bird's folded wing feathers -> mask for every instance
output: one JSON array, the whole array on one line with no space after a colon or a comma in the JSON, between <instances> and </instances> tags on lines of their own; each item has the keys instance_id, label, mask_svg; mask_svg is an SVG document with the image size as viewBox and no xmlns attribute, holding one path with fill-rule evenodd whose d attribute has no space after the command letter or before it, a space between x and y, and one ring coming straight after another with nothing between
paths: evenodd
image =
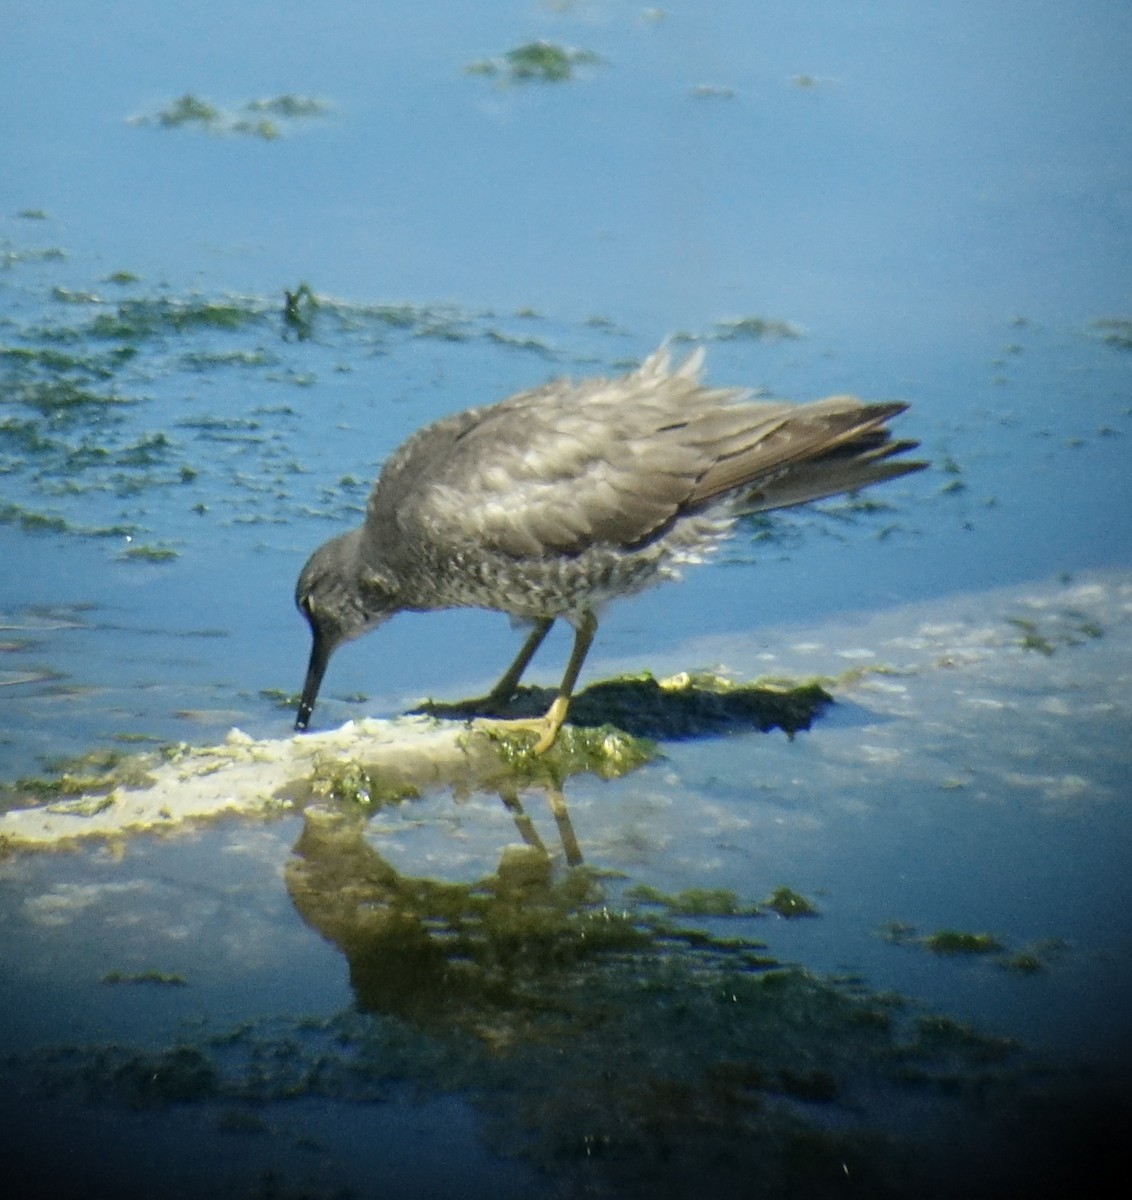
<instances>
[{"instance_id":1,"label":"bird's folded wing feathers","mask_svg":"<svg viewBox=\"0 0 1132 1200\"><path fill-rule=\"evenodd\" d=\"M851 397L832 397L814 404L750 403L741 391L703 388L697 379L701 354L692 355L673 372L663 349L630 375L616 380L557 381L496 404L437 422L411 439L389 462L371 497L371 511L395 512L399 539L411 539L424 531L434 544L449 544L454 552L472 543L518 558L576 554L594 543L636 547L665 531L682 513L699 510L748 488L753 493L746 508L773 508L847 490L912 469L906 465L875 462L909 445L889 441L883 423L905 407L899 404L865 405Z\"/></svg>"}]
</instances>

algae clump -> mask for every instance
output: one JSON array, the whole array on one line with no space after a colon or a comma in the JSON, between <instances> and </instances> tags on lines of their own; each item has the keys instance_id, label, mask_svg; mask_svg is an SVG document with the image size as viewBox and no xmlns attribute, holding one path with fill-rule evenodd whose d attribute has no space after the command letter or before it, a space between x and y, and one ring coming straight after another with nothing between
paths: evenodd
<instances>
[{"instance_id":1,"label":"algae clump","mask_svg":"<svg viewBox=\"0 0 1132 1200\"><path fill-rule=\"evenodd\" d=\"M310 781L311 792L315 796L341 803L351 804L372 811L406 800L420 798L421 792L417 786L396 779L388 774L353 761L337 762L324 761L317 764Z\"/></svg>"},{"instance_id":2,"label":"algae clump","mask_svg":"<svg viewBox=\"0 0 1132 1200\"><path fill-rule=\"evenodd\" d=\"M470 64L466 69L467 73L489 76L505 75L513 82L564 82L573 78L576 66L597 64L602 61L600 55L590 51L561 46L544 40L538 40L512 49L499 58L479 60Z\"/></svg>"},{"instance_id":3,"label":"algae clump","mask_svg":"<svg viewBox=\"0 0 1132 1200\"><path fill-rule=\"evenodd\" d=\"M773 910L781 917L790 919L795 918L816 916L820 915L818 908L809 900L795 891L782 885L774 891L764 902L765 906Z\"/></svg>"},{"instance_id":4,"label":"algae clump","mask_svg":"<svg viewBox=\"0 0 1132 1200\"><path fill-rule=\"evenodd\" d=\"M954 930L942 930L923 938L923 944L926 948L939 955L955 955L959 954L978 955L1000 952L1004 949L1002 943L990 933L976 933Z\"/></svg>"}]
</instances>

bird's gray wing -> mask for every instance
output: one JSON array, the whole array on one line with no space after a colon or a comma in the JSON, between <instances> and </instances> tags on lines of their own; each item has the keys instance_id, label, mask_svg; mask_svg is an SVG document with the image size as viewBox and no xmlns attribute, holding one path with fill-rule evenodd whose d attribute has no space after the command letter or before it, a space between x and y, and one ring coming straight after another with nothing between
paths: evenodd
<instances>
[{"instance_id":1,"label":"bird's gray wing","mask_svg":"<svg viewBox=\"0 0 1132 1200\"><path fill-rule=\"evenodd\" d=\"M812 404L750 403L739 390L703 388L698 379L703 353L696 352L674 370L663 348L632 374L614 380L556 381L497 404L448 417L413 436L388 462L371 496L369 524L379 539L381 522L395 521L391 540L404 547L421 538L456 552L473 543L519 559L579 553L589 545L639 546L662 534L682 514L702 509L741 491L750 497L748 508L773 508L843 491L899 473L889 464L881 472L874 462L906 444L891 443L883 426L903 405L865 405L852 397L834 397Z\"/></svg>"},{"instance_id":2,"label":"bird's gray wing","mask_svg":"<svg viewBox=\"0 0 1132 1200\"><path fill-rule=\"evenodd\" d=\"M494 405L441 421L410 440L387 465L371 499L371 511L397 512L400 538L424 535L457 548L472 542L518 558L576 554L590 544L633 545L666 527L686 505L714 458L721 426L751 424L722 416L732 392L705 389L698 384L699 354L672 371L663 351L630 375L613 380L557 381ZM690 423L712 412L710 436L685 436Z\"/></svg>"}]
</instances>

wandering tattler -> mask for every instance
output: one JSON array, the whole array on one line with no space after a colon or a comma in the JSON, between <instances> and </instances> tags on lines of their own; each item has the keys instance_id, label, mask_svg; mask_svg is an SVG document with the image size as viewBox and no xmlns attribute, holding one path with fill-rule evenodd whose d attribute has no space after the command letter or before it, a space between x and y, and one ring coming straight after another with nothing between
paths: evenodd
<instances>
[{"instance_id":1,"label":"wandering tattler","mask_svg":"<svg viewBox=\"0 0 1132 1200\"><path fill-rule=\"evenodd\" d=\"M679 576L682 566L703 561L731 531L739 515L795 506L894 478L926 466L922 461L890 461L918 443L892 440L886 424L907 406L836 396L806 404L750 401L745 391L701 385L702 348L674 369L663 346L634 372L618 379L558 380L502 401L443 418L414 434L387 460L370 495L364 525L324 543L307 561L297 583L296 602L311 627L313 644L295 727L306 730L328 662L337 645L374 628L398 612L470 607L499 610L534 626L517 657L479 707L486 711L511 699L522 675L557 617L565 618L576 630L573 649L555 699L543 718L519 723L540 732L535 752L548 750L559 733L603 603Z\"/></svg>"}]
</instances>

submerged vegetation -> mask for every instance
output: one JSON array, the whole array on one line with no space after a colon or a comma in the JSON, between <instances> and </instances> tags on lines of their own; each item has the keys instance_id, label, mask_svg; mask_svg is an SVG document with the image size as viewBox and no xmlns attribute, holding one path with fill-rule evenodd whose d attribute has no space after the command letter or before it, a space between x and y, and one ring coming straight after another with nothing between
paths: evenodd
<instances>
[{"instance_id":1,"label":"submerged vegetation","mask_svg":"<svg viewBox=\"0 0 1132 1200\"><path fill-rule=\"evenodd\" d=\"M355 515L374 471L373 447L355 440L357 487L327 489L315 508L308 490L295 484L303 473L301 423L304 408L278 396L346 372L350 361L384 356L395 339L496 345L542 359L555 357L547 339L531 336L531 315L503 318L450 305L355 304L320 295L305 281L272 297L202 294L146 287L134 272L121 270L102 275L101 286L74 287L46 284L34 321L20 320L18 308L0 331L0 477L6 479L0 521L33 532L122 539L154 547L158 557L172 558L178 543L222 524L282 524L311 514L342 521ZM154 527L154 492L164 492L160 537ZM154 555L119 545L125 562ZM225 372L241 373L230 390L223 389Z\"/></svg>"},{"instance_id":2,"label":"submerged vegetation","mask_svg":"<svg viewBox=\"0 0 1132 1200\"><path fill-rule=\"evenodd\" d=\"M606 745L605 725L639 740L673 740L752 729L765 732L779 728L789 736L808 728L833 698L817 681L763 680L745 684L712 672L683 673L659 680L648 671L594 682L572 698L569 713L569 740L563 743L563 756L591 755L595 749L604 757L639 756L647 751ZM522 686L511 701L490 713L468 708L468 702L427 703L416 711L439 717L456 718L479 715L502 718L531 718L545 712L555 694L547 688ZM519 738L516 742L505 738L499 742L505 753L525 753L533 739ZM557 750L546 759L554 762Z\"/></svg>"},{"instance_id":3,"label":"submerged vegetation","mask_svg":"<svg viewBox=\"0 0 1132 1200\"><path fill-rule=\"evenodd\" d=\"M1009 616L1004 619L1017 630L1016 645L1024 650L1035 651L1048 657L1053 655L1059 647L1077 646L1087 641L1104 637L1103 627L1093 618L1079 610L1063 609L1043 612L1032 616Z\"/></svg>"},{"instance_id":4,"label":"submerged vegetation","mask_svg":"<svg viewBox=\"0 0 1132 1200\"><path fill-rule=\"evenodd\" d=\"M923 936L912 924L892 920L879 931L880 938L892 945L924 949L942 958L985 957L1002 969L1022 975L1032 975L1041 971L1066 948L1061 939L1049 938L1016 950L1011 950L998 936L988 932L975 932L957 929L943 929Z\"/></svg>"},{"instance_id":5,"label":"submerged vegetation","mask_svg":"<svg viewBox=\"0 0 1132 1200\"><path fill-rule=\"evenodd\" d=\"M1094 320L1090 328L1092 333L1103 342L1108 345L1120 350L1132 350L1132 319L1111 317Z\"/></svg>"},{"instance_id":6,"label":"submerged vegetation","mask_svg":"<svg viewBox=\"0 0 1132 1200\"><path fill-rule=\"evenodd\" d=\"M112 971L103 976L101 982L107 985L156 985L162 987L182 987L187 985L186 979L180 974L149 969L141 972L128 972Z\"/></svg>"},{"instance_id":7,"label":"submerged vegetation","mask_svg":"<svg viewBox=\"0 0 1132 1200\"><path fill-rule=\"evenodd\" d=\"M765 318L760 316L745 316L724 321L716 322L708 336L717 341L751 340L758 341L788 339L797 339L803 336L802 330L796 325L776 319Z\"/></svg>"},{"instance_id":8,"label":"submerged vegetation","mask_svg":"<svg viewBox=\"0 0 1132 1200\"><path fill-rule=\"evenodd\" d=\"M119 553L118 558L125 561L155 563L175 560L178 556L178 552L170 547L143 543L134 545L128 545Z\"/></svg>"},{"instance_id":9,"label":"submerged vegetation","mask_svg":"<svg viewBox=\"0 0 1132 1200\"><path fill-rule=\"evenodd\" d=\"M744 903L732 889L686 889L676 894L667 894L647 884L639 884L628 889L624 895L625 899L639 905L661 907L670 916L733 917L749 917L763 915L759 905Z\"/></svg>"},{"instance_id":10,"label":"submerged vegetation","mask_svg":"<svg viewBox=\"0 0 1132 1200\"><path fill-rule=\"evenodd\" d=\"M152 115L132 118L131 125L152 125L162 129L195 128L214 134L230 134L254 136L268 141L275 140L299 122L328 116L334 109L328 101L315 97L286 94L247 101L230 110L223 109L191 93L186 93Z\"/></svg>"},{"instance_id":11,"label":"submerged vegetation","mask_svg":"<svg viewBox=\"0 0 1132 1200\"><path fill-rule=\"evenodd\" d=\"M851 980L827 978L756 952L760 943L675 927L651 910L743 923L759 910L730 891L687 891L671 898L643 883L617 899L616 884L585 868L561 871L533 845L504 847L494 871L463 883L404 873L366 835L364 817L310 812L285 870L287 892L301 920L343 956L353 1001L334 1016L267 1016L227 1028L194 1023L173 1042L40 1046L6 1057L2 1070L17 1073L25 1094L63 1095L92 1105L150 1111L196 1104L264 1114L257 1124L226 1116L221 1127L273 1135L268 1105L311 1099L330 1104L389 1103L390 1088L409 1083L417 1097L458 1096L480 1114L491 1151L521 1161L567 1194L678 1197L709 1184L715 1195L840 1195L846 1174L862 1195L937 1194L947 1160L931 1150L936 1123L999 1113L998 1153L1012 1153L1013 1140L1033 1129L1028 1058L1020 1046ZM180 989L186 978L176 970L110 970L102 984ZM892 1106L913 1108L924 1116L881 1138Z\"/></svg>"},{"instance_id":12,"label":"submerged vegetation","mask_svg":"<svg viewBox=\"0 0 1132 1200\"><path fill-rule=\"evenodd\" d=\"M64 811L57 806L61 800L69 804L65 811L80 815L95 815L111 791L119 787L146 787L153 782L151 771L157 759L152 755L132 753L112 748L97 748L82 755L49 759L44 763L45 775L23 777L10 782L0 782L0 805L7 807L17 804L55 802L54 811Z\"/></svg>"},{"instance_id":13,"label":"submerged vegetation","mask_svg":"<svg viewBox=\"0 0 1132 1200\"><path fill-rule=\"evenodd\" d=\"M310 782L312 795L339 804L354 806L367 811L375 811L385 806L420 797L420 787L414 783L396 779L391 773L381 771L355 761L325 760L316 763Z\"/></svg>"},{"instance_id":14,"label":"submerged vegetation","mask_svg":"<svg viewBox=\"0 0 1132 1200\"><path fill-rule=\"evenodd\" d=\"M468 65L466 70L469 74L503 78L506 82L517 83L537 82L550 83L566 82L574 78L578 67L595 65L602 62L601 56L591 51L562 46L541 40L519 46L496 58L478 60Z\"/></svg>"},{"instance_id":15,"label":"submerged vegetation","mask_svg":"<svg viewBox=\"0 0 1132 1200\"><path fill-rule=\"evenodd\" d=\"M781 917L789 919L805 917L819 916L819 910L814 904L801 894L785 886L779 886L764 902L765 906L773 910Z\"/></svg>"},{"instance_id":16,"label":"submerged vegetation","mask_svg":"<svg viewBox=\"0 0 1132 1200\"><path fill-rule=\"evenodd\" d=\"M925 936L922 940L923 947L939 955L978 955L998 952L1003 949L1003 945L994 935L987 933L975 933L947 929Z\"/></svg>"},{"instance_id":17,"label":"submerged vegetation","mask_svg":"<svg viewBox=\"0 0 1132 1200\"><path fill-rule=\"evenodd\" d=\"M524 785L542 783L556 786L571 775L590 772L604 778L617 778L650 761L658 753L655 745L647 739L634 736L610 724L585 728L570 724L563 726L549 751L537 755L532 751L539 735L531 730L511 731L503 727L489 725L481 730L474 727L467 740L489 745L508 779Z\"/></svg>"},{"instance_id":18,"label":"submerged vegetation","mask_svg":"<svg viewBox=\"0 0 1132 1200\"><path fill-rule=\"evenodd\" d=\"M502 349L554 364L553 374L569 372L571 358L556 347L562 331L529 308L504 316L448 304L352 303L321 294L304 280L268 296L214 295L147 286L135 271L100 271L97 282L44 281L30 322L16 310L0 332L0 472L7 484L0 520L35 532L129 539L170 559L178 546L220 525L284 525L299 517L351 520L359 511L376 464L372 445L353 438L345 477L363 481L356 488L328 487L313 495L296 480L308 469L301 432L311 401L291 402L295 389L320 384L319 403L332 403L358 360L381 361L400 342L422 340L448 345ZM697 340L774 339L799 337L798 329L773 317L747 316L721 322ZM595 319L583 325L581 362L614 370L624 333L612 323ZM164 114L170 124L214 121L214 106L188 95ZM294 97L254 102L266 112L313 116L319 104ZM782 525L752 526L754 536L781 545ZM804 704L797 717L769 718L771 724L804 729ZM145 553L119 545L111 553L135 561ZM390 399L399 404L400 377L390 380ZM162 529L154 528L154 513L160 506ZM568 331L570 344L579 341L578 329ZM720 706L741 704L738 695ZM605 348L594 354L594 338Z\"/></svg>"}]
</instances>

